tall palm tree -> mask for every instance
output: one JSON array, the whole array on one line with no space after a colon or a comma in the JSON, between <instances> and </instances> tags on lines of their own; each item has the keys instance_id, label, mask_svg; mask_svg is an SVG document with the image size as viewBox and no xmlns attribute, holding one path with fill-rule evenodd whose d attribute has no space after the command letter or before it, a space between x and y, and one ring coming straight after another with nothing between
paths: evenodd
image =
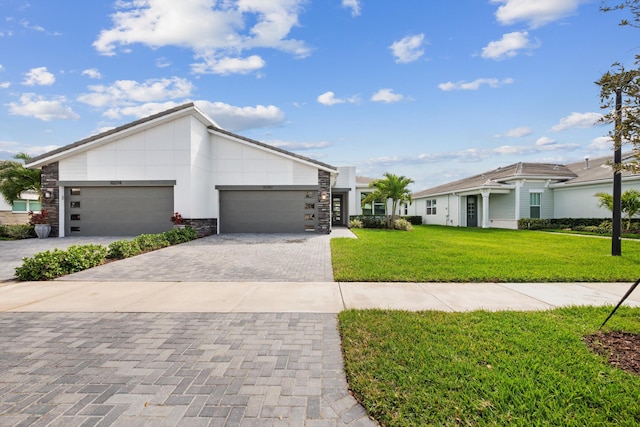
<instances>
[{"instance_id":1,"label":"tall palm tree","mask_svg":"<svg viewBox=\"0 0 640 427\"><path fill-rule=\"evenodd\" d=\"M370 183L369 187L375 189L362 200L362 204L371 203L378 201L386 201L391 200L391 215L387 215L387 228L394 228L395 218L399 203L412 203L412 197L411 192L407 187L415 181L404 176L400 176L390 173L384 173L384 179L375 180Z\"/></svg>"},{"instance_id":2,"label":"tall palm tree","mask_svg":"<svg viewBox=\"0 0 640 427\"><path fill-rule=\"evenodd\" d=\"M20 198L21 193L28 190L35 190L40 196L41 186L41 170L29 169L24 166L24 162L30 159L30 156L25 153L20 153L14 156L15 161L8 161L0 162L0 193L5 200L10 204L14 201Z\"/></svg>"},{"instance_id":3,"label":"tall palm tree","mask_svg":"<svg viewBox=\"0 0 640 427\"><path fill-rule=\"evenodd\" d=\"M640 191L633 189L629 189L622 193L621 198L621 212L625 214L627 218L627 229L631 229L631 220L640 210ZM599 207L605 207L613 212L613 197L610 193L600 192L594 195L599 198Z\"/></svg>"}]
</instances>

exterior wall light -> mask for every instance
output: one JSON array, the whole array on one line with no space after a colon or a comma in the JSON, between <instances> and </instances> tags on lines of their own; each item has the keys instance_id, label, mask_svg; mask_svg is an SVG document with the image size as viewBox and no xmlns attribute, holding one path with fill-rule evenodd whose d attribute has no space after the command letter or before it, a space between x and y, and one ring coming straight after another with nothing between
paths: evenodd
<instances>
[{"instance_id":1,"label":"exterior wall light","mask_svg":"<svg viewBox=\"0 0 640 427\"><path fill-rule=\"evenodd\" d=\"M43 192L43 197L45 200L49 200L51 199L53 195L51 191L47 190Z\"/></svg>"},{"instance_id":2,"label":"exterior wall light","mask_svg":"<svg viewBox=\"0 0 640 427\"><path fill-rule=\"evenodd\" d=\"M321 191L320 194L320 201L327 201L328 199L328 192L326 191Z\"/></svg>"}]
</instances>

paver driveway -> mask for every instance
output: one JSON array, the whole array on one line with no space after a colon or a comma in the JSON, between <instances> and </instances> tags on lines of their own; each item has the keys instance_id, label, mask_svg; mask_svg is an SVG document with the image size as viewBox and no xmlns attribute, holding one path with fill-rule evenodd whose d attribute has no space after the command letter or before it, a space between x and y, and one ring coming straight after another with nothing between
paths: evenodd
<instances>
[{"instance_id":1,"label":"paver driveway","mask_svg":"<svg viewBox=\"0 0 640 427\"><path fill-rule=\"evenodd\" d=\"M308 314L116 313L0 313L0 426L266 426L375 426L348 391L344 375L335 315L325 314Z\"/></svg>"},{"instance_id":2,"label":"paver driveway","mask_svg":"<svg viewBox=\"0 0 640 427\"><path fill-rule=\"evenodd\" d=\"M213 282L333 282L333 277L329 241L330 237L326 235L282 234L225 234L211 236L97 267L67 276L63 280L122 281L138 282L143 281Z\"/></svg>"}]
</instances>

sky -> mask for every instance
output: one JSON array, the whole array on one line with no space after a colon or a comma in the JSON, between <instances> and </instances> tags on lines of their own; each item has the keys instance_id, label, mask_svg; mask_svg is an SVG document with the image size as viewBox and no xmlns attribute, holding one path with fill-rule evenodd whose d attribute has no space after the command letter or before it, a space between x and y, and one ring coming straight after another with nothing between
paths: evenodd
<instances>
[{"instance_id":1,"label":"sky","mask_svg":"<svg viewBox=\"0 0 640 427\"><path fill-rule=\"evenodd\" d=\"M617 62L632 69L635 55L640 54L640 29L618 26L624 12L600 12L601 0L130 0L102 1L0 0L0 161L23 151L34 156L186 102L193 102L222 128L335 166L356 166L357 174L379 179L386 171L414 179L414 192L518 162L569 163L611 154L610 125L598 123L602 113L599 87L594 83Z\"/></svg>"}]
</instances>

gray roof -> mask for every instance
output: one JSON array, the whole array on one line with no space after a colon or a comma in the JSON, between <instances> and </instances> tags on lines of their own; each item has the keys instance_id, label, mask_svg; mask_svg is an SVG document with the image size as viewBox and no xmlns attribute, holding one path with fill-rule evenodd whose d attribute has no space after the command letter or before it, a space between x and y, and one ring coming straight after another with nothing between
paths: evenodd
<instances>
[{"instance_id":1,"label":"gray roof","mask_svg":"<svg viewBox=\"0 0 640 427\"><path fill-rule=\"evenodd\" d=\"M520 162L504 167L500 167L496 169L473 176L414 193L413 198L417 197L470 190L482 188L497 187L508 185L511 180L527 178L535 178L561 180L568 180L577 176L575 173L566 166L562 165L545 163L528 163Z\"/></svg>"},{"instance_id":2,"label":"gray roof","mask_svg":"<svg viewBox=\"0 0 640 427\"><path fill-rule=\"evenodd\" d=\"M549 179L555 181L554 187L566 185L575 185L612 180L613 174L611 166L614 156L607 156L598 158L586 160L565 165L545 163L518 163L503 167L477 175L420 191L413 194L414 198L486 188L493 188L506 185L512 180L525 178L538 179ZM635 178L640 180L640 175L635 175L629 171L622 171L623 179ZM624 163L634 158L633 153L626 153L621 156Z\"/></svg>"},{"instance_id":3,"label":"gray roof","mask_svg":"<svg viewBox=\"0 0 640 427\"><path fill-rule=\"evenodd\" d=\"M28 165L69 150L89 143L140 125L180 111L192 108L197 108L193 102L190 102L155 114L129 123L87 138L78 141L48 152L31 159L25 164ZM334 166L279 148L227 131L212 124L207 127L214 132L224 134L261 147L280 153L333 170L338 170Z\"/></svg>"}]
</instances>

